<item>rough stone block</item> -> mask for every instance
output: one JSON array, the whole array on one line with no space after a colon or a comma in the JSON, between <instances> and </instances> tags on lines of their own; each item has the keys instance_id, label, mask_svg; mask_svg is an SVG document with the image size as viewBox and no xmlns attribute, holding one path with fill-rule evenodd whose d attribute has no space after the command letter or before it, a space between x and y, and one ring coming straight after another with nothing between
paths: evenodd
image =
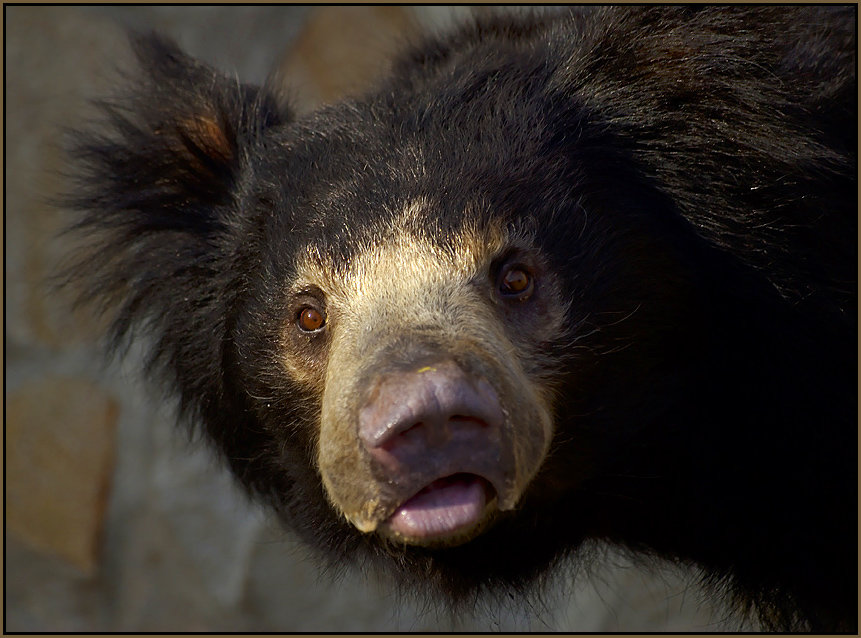
<instances>
[{"instance_id":1,"label":"rough stone block","mask_svg":"<svg viewBox=\"0 0 861 638\"><path fill-rule=\"evenodd\" d=\"M88 574L97 566L100 536L115 457L114 441L118 409L116 402L96 386L86 381L70 378L48 377L26 385L6 395L6 529L16 534L30 546L61 556Z\"/></svg>"},{"instance_id":2,"label":"rough stone block","mask_svg":"<svg viewBox=\"0 0 861 638\"><path fill-rule=\"evenodd\" d=\"M386 5L382 6L341 6L316 8L309 17L304 29L282 59L277 74L278 81L287 88L289 101L300 112L307 112L324 103L328 103L366 88L386 71L391 56L405 39L419 31L416 21L407 9L397 6Z\"/></svg>"},{"instance_id":3,"label":"rough stone block","mask_svg":"<svg viewBox=\"0 0 861 638\"><path fill-rule=\"evenodd\" d=\"M114 80L111 76L112 65L126 65L130 51L120 30L95 21L82 19L80 12L72 8L28 7L9 7L6 16L13 25L6 33L6 114L10 125L6 130L6 160L9 170L6 185L6 270L7 338L17 342L60 346L93 339L104 327L93 324L93 314L69 312L69 298L54 291L48 281L60 271L64 246L56 237L69 221L52 203L65 188L66 159L63 154L63 126L85 122L92 112L86 100L106 93ZM112 59L105 55L106 50L115 52Z\"/></svg>"}]
</instances>

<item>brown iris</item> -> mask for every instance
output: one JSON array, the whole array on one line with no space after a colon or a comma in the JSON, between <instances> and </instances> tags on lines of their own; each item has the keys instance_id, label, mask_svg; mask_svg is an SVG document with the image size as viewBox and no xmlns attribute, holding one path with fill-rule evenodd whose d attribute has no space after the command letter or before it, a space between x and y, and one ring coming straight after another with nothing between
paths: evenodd
<instances>
[{"instance_id":1,"label":"brown iris","mask_svg":"<svg viewBox=\"0 0 861 638\"><path fill-rule=\"evenodd\" d=\"M500 294L506 297L513 298L522 299L526 297L532 292L533 282L531 275L523 268L518 266L513 266L504 271L500 279L499 288Z\"/></svg>"},{"instance_id":2,"label":"brown iris","mask_svg":"<svg viewBox=\"0 0 861 638\"><path fill-rule=\"evenodd\" d=\"M305 307L300 312L297 319L298 326L302 331L309 332L314 332L322 328L325 323L325 318L323 314L315 308L309 307Z\"/></svg>"}]
</instances>

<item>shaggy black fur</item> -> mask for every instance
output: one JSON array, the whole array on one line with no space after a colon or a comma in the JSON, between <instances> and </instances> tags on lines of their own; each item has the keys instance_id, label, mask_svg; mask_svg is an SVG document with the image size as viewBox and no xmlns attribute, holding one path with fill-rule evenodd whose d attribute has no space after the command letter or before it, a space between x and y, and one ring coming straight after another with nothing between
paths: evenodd
<instances>
[{"instance_id":1,"label":"shaggy black fur","mask_svg":"<svg viewBox=\"0 0 861 638\"><path fill-rule=\"evenodd\" d=\"M273 506L293 529L335 563L347 558L386 564L457 601L486 590L520 592L589 538L609 541L642 553L701 566L708 581L745 611L756 611L767 628L857 631L857 194L856 10L852 7L674 7L581 9L566 17L494 18L418 45L397 60L390 77L373 91L298 121L264 89L237 85L153 36L134 39L142 70L131 94L106 104L106 132L81 134L72 156L82 171L72 203L94 248L72 270L101 308L115 311L114 336L118 345L136 329L153 336L152 369L180 399L183 415L208 433L244 485ZM423 194L443 203L433 231L441 240L464 223L464 209L531 228L572 301L568 333L546 347L560 385L555 446L516 514L464 546L443 550L395 548L358 533L329 510L313 461L319 400L286 379L273 348L287 311L281 297L296 248L313 241L340 260L377 231L381 217Z\"/></svg>"}]
</instances>

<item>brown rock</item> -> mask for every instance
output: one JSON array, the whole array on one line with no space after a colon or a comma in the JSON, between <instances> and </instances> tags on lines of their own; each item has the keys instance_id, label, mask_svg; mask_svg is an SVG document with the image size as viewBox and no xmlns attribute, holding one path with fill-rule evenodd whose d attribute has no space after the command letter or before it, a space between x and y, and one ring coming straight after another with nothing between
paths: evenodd
<instances>
[{"instance_id":1,"label":"brown rock","mask_svg":"<svg viewBox=\"0 0 861 638\"><path fill-rule=\"evenodd\" d=\"M285 86L290 103L302 114L324 103L330 103L344 96L358 92L367 87L385 72L391 56L403 42L419 31L411 14L404 7L384 5L380 6L332 6L315 8L297 41L287 51L278 68L278 84Z\"/></svg>"},{"instance_id":2,"label":"brown rock","mask_svg":"<svg viewBox=\"0 0 861 638\"><path fill-rule=\"evenodd\" d=\"M108 23L83 18L79 9L64 7L9 7L7 15L14 27L8 30L6 42L6 114L10 125L6 130L6 204L5 213L7 236L5 255L8 287L6 296L7 338L18 342L62 346L74 342L89 341L102 332L91 313L70 312L69 297L58 293L49 283L60 270L67 242L58 240L58 234L71 220L51 204L68 185L62 176L68 172L68 159L63 152L63 129L79 126L93 115L88 99L108 94L115 83L114 66L125 67L130 53L121 30Z\"/></svg>"},{"instance_id":3,"label":"brown rock","mask_svg":"<svg viewBox=\"0 0 861 638\"><path fill-rule=\"evenodd\" d=\"M97 565L100 536L110 487L115 455L115 430L118 413L116 402L90 382L69 378L53 377L32 382L8 394L6 404L6 528L34 548L61 556L88 574Z\"/></svg>"}]
</instances>

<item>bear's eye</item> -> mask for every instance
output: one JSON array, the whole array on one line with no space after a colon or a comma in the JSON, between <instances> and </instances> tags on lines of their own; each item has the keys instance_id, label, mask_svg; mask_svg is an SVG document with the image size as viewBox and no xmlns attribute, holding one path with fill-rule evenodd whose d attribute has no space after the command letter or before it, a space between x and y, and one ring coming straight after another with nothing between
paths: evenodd
<instances>
[{"instance_id":1,"label":"bear's eye","mask_svg":"<svg viewBox=\"0 0 861 638\"><path fill-rule=\"evenodd\" d=\"M299 312L297 318L297 326L304 332L315 332L323 328L325 324L325 317L323 313L312 307L304 307Z\"/></svg>"},{"instance_id":2,"label":"bear's eye","mask_svg":"<svg viewBox=\"0 0 861 638\"><path fill-rule=\"evenodd\" d=\"M533 278L524 266L517 265L513 265L504 269L500 275L498 287L499 293L505 298L522 300L527 298L532 292L534 287Z\"/></svg>"}]
</instances>

